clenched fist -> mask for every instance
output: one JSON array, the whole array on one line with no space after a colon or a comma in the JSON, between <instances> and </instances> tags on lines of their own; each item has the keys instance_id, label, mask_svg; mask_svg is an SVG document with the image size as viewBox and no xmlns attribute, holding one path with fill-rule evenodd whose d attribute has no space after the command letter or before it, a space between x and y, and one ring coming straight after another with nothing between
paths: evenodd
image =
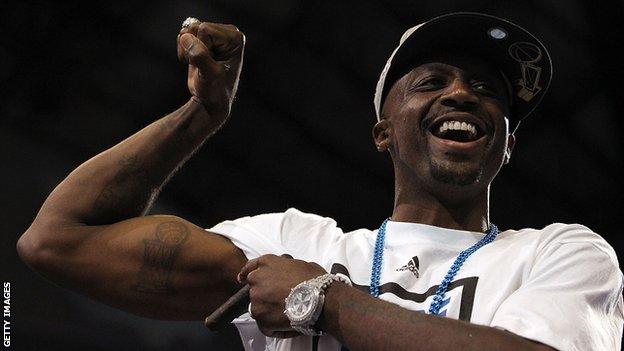
<instances>
[{"instance_id":1,"label":"clenched fist","mask_svg":"<svg viewBox=\"0 0 624 351\"><path fill-rule=\"evenodd\" d=\"M195 100L201 102L212 117L218 119L221 123L225 121L230 113L233 100L236 93L242 66L245 41L244 35L233 25L202 22L195 22L187 27L183 27L177 38L177 51L179 60L188 64L188 77L187 82L189 90Z\"/></svg>"},{"instance_id":2,"label":"clenched fist","mask_svg":"<svg viewBox=\"0 0 624 351\"><path fill-rule=\"evenodd\" d=\"M265 335L272 337L286 338L301 335L291 328L289 320L284 314L285 300L292 288L304 281L315 278L327 272L318 264L290 258L273 255L264 255L247 262L240 272L238 277L239 283L246 283L250 285L249 295L250 299L250 313L255 320L261 332Z\"/></svg>"}]
</instances>

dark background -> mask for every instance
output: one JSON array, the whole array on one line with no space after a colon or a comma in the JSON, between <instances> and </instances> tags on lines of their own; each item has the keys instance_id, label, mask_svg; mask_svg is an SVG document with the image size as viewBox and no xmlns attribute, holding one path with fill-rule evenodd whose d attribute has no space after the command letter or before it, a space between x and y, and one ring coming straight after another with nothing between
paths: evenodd
<instances>
[{"instance_id":1,"label":"dark background","mask_svg":"<svg viewBox=\"0 0 624 351\"><path fill-rule=\"evenodd\" d=\"M240 347L233 329L217 334L209 333L200 322L164 322L139 318L96 303L47 282L19 261L14 248L19 235L26 229L47 195L69 172L91 156L110 147L152 121L176 109L189 98L185 82L186 68L176 60L175 39L182 20L191 15L204 20L236 24L247 36L245 62L238 97L229 123L197 153L166 187L152 212L177 214L207 228L224 219L294 207L335 218L344 230L377 226L392 211L393 177L388 156L375 151L370 130L375 120L372 99L377 76L405 28L440 14L461 10L479 11L508 18L537 34L551 51L555 74L550 91L541 108L521 126L512 162L503 169L491 190L491 218L502 228L540 227L553 222L581 222L605 237L622 257L624 240L621 236L622 179L623 77L622 62L622 1L444 1L367 0L353 1L265 1L217 0L209 1L139 1L106 5L94 3L13 2L2 5L0 60L0 141L1 159L0 226L2 237L2 280L12 282L12 343L15 350L125 349L180 350L236 349Z\"/></svg>"}]
</instances>

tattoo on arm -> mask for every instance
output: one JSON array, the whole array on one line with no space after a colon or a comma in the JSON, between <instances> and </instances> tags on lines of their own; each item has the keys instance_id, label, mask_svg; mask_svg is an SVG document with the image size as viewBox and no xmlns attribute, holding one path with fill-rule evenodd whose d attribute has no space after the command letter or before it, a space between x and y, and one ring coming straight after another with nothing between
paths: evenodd
<instances>
[{"instance_id":1,"label":"tattoo on arm","mask_svg":"<svg viewBox=\"0 0 624 351\"><path fill-rule=\"evenodd\" d=\"M138 215L142 214L143 210L149 207L149 198L152 196L147 191L143 192L137 199L125 199L130 194L137 194L136 190L132 189L148 182L148 172L139 165L138 159L138 155L127 155L117 162L121 168L119 172L101 191L98 195L92 206L95 213L101 214L106 213L112 217L109 221L119 220L134 215Z\"/></svg>"},{"instance_id":2,"label":"tattoo on arm","mask_svg":"<svg viewBox=\"0 0 624 351\"><path fill-rule=\"evenodd\" d=\"M165 222L158 225L154 239L144 239L143 265L138 274L138 284L133 287L134 290L145 293L160 294L165 294L170 295L176 293L170 282L173 264L182 245L187 239L189 235L189 230L182 223L176 222Z\"/></svg>"}]
</instances>

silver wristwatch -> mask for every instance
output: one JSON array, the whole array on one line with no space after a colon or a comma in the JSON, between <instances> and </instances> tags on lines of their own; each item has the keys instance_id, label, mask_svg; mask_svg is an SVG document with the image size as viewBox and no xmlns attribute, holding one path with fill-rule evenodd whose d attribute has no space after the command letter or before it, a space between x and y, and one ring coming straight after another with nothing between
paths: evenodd
<instances>
[{"instance_id":1,"label":"silver wristwatch","mask_svg":"<svg viewBox=\"0 0 624 351\"><path fill-rule=\"evenodd\" d=\"M299 284L292 289L289 295L285 300L285 313L289 320L293 329L305 335L313 336L324 334L319 330L315 329L314 327L322 311L326 289L335 281L340 281L351 286L351 282L348 277L342 274L331 274L327 273L313 279L305 281Z\"/></svg>"}]
</instances>

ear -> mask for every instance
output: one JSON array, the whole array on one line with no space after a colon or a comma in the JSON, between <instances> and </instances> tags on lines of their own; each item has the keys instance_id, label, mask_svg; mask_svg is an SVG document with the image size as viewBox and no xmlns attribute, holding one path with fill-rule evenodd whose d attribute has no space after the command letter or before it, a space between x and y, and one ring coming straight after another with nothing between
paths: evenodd
<instances>
[{"instance_id":1,"label":"ear","mask_svg":"<svg viewBox=\"0 0 624 351\"><path fill-rule=\"evenodd\" d=\"M386 118L385 120L382 115L382 119L374 125L373 130L373 136L374 140L377 150L381 152L386 151L390 148L392 143L390 138L392 131L391 124Z\"/></svg>"},{"instance_id":2,"label":"ear","mask_svg":"<svg viewBox=\"0 0 624 351\"><path fill-rule=\"evenodd\" d=\"M511 155L516 142L516 139L514 134L513 133L508 135L507 146L504 156L504 164L508 164L510 161Z\"/></svg>"}]
</instances>

